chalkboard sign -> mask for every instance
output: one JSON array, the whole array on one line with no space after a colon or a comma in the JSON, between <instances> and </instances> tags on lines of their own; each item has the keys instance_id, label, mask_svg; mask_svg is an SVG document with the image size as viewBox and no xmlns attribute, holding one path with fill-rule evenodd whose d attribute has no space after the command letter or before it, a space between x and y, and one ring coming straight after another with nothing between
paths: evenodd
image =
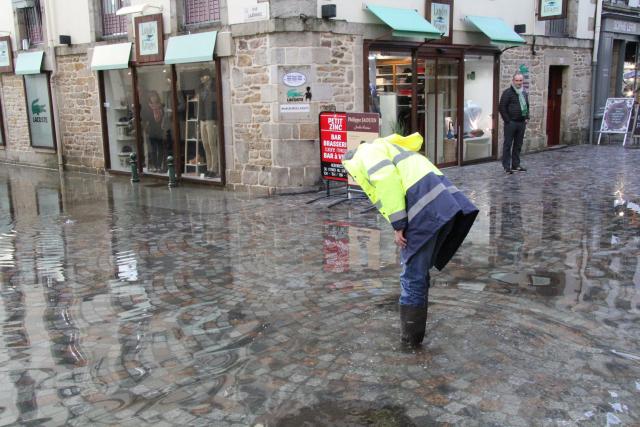
<instances>
[{"instance_id":1,"label":"chalkboard sign","mask_svg":"<svg viewBox=\"0 0 640 427\"><path fill-rule=\"evenodd\" d=\"M634 98L608 98L605 107L598 140L598 146L600 143L602 134L624 134L623 146L626 145L626 141L629 130L629 122L630 122L633 110Z\"/></svg>"},{"instance_id":2,"label":"chalkboard sign","mask_svg":"<svg viewBox=\"0 0 640 427\"><path fill-rule=\"evenodd\" d=\"M618 133L623 134L627 133L633 109L633 98L608 98L606 103L600 133Z\"/></svg>"}]
</instances>

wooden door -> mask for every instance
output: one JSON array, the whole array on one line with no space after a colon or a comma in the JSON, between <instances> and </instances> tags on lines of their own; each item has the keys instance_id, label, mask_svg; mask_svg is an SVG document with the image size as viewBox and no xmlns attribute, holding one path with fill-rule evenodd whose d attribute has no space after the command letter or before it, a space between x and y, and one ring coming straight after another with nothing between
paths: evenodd
<instances>
[{"instance_id":1,"label":"wooden door","mask_svg":"<svg viewBox=\"0 0 640 427\"><path fill-rule=\"evenodd\" d=\"M547 145L552 146L559 145L560 141L561 106L563 85L562 78L563 67L559 66L551 66L549 74L548 94L547 113L547 125L546 129L547 139Z\"/></svg>"}]
</instances>

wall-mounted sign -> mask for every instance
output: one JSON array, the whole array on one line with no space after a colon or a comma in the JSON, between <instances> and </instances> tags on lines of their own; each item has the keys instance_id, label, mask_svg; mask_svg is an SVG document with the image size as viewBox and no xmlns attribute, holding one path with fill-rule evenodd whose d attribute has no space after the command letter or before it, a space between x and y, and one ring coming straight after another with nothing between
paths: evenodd
<instances>
[{"instance_id":1,"label":"wall-mounted sign","mask_svg":"<svg viewBox=\"0 0 640 427\"><path fill-rule=\"evenodd\" d=\"M136 63L158 62L163 60L164 56L163 23L162 14L156 14L136 17L134 21L136 42Z\"/></svg>"},{"instance_id":2,"label":"wall-mounted sign","mask_svg":"<svg viewBox=\"0 0 640 427\"><path fill-rule=\"evenodd\" d=\"M441 32L443 33L443 38L437 41L438 43L451 44L452 42L452 36L451 31L453 23L453 14L454 0L426 0L426 8L425 8L427 20Z\"/></svg>"},{"instance_id":3,"label":"wall-mounted sign","mask_svg":"<svg viewBox=\"0 0 640 427\"><path fill-rule=\"evenodd\" d=\"M263 2L244 8L244 22L253 22L258 21L265 20L269 19L269 3Z\"/></svg>"},{"instance_id":4,"label":"wall-mounted sign","mask_svg":"<svg viewBox=\"0 0 640 427\"><path fill-rule=\"evenodd\" d=\"M234 0L227 2L228 16L229 25L250 22L254 22L264 20L268 20L270 16L269 5L269 0Z\"/></svg>"},{"instance_id":5,"label":"wall-mounted sign","mask_svg":"<svg viewBox=\"0 0 640 427\"><path fill-rule=\"evenodd\" d=\"M538 19L541 20L557 19L566 18L568 0L539 0L538 15Z\"/></svg>"},{"instance_id":6,"label":"wall-mounted sign","mask_svg":"<svg viewBox=\"0 0 640 427\"><path fill-rule=\"evenodd\" d=\"M13 73L13 54L12 49L11 40L10 36L0 37L0 72L7 73Z\"/></svg>"},{"instance_id":7,"label":"wall-mounted sign","mask_svg":"<svg viewBox=\"0 0 640 427\"><path fill-rule=\"evenodd\" d=\"M278 81L281 82L278 86L278 99L280 106L279 111L282 119L291 120L312 120L311 111L312 107L311 103L313 98L311 83L309 81L309 77L311 70L309 66L280 66L278 70Z\"/></svg>"},{"instance_id":8,"label":"wall-mounted sign","mask_svg":"<svg viewBox=\"0 0 640 427\"><path fill-rule=\"evenodd\" d=\"M289 72L284 75L282 80L285 85L292 87L296 87L301 86L306 83L307 79L305 75L299 72Z\"/></svg>"},{"instance_id":9,"label":"wall-mounted sign","mask_svg":"<svg viewBox=\"0 0 640 427\"><path fill-rule=\"evenodd\" d=\"M441 31L444 37L449 37L450 10L450 6L447 4L436 3L432 3L431 8L431 22L437 29Z\"/></svg>"},{"instance_id":10,"label":"wall-mounted sign","mask_svg":"<svg viewBox=\"0 0 640 427\"><path fill-rule=\"evenodd\" d=\"M287 114L304 113L309 113L310 111L310 104L283 104L281 105L280 106L280 112L283 113Z\"/></svg>"},{"instance_id":11,"label":"wall-mounted sign","mask_svg":"<svg viewBox=\"0 0 640 427\"><path fill-rule=\"evenodd\" d=\"M32 147L55 148L53 125L48 78L48 74L32 74L24 76L27 99L27 104L31 142Z\"/></svg>"},{"instance_id":12,"label":"wall-mounted sign","mask_svg":"<svg viewBox=\"0 0 640 427\"><path fill-rule=\"evenodd\" d=\"M380 126L379 127L380 117L378 113L337 113L324 111L319 115L320 135L321 169L322 177L326 180L347 181L347 173L342 164L342 158L347 151L356 148L360 143L372 141L379 136ZM349 180L350 185L356 184Z\"/></svg>"}]
</instances>

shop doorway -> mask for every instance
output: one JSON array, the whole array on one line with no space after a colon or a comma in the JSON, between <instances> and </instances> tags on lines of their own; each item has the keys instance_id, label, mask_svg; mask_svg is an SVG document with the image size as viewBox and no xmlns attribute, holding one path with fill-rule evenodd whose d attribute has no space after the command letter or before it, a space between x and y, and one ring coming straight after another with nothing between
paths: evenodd
<instances>
[{"instance_id":1,"label":"shop doorway","mask_svg":"<svg viewBox=\"0 0 640 427\"><path fill-rule=\"evenodd\" d=\"M550 66L549 75L547 109L547 127L546 125L547 143L548 146L555 146L560 144L561 110L562 111L563 77L563 71L565 67L561 66Z\"/></svg>"}]
</instances>

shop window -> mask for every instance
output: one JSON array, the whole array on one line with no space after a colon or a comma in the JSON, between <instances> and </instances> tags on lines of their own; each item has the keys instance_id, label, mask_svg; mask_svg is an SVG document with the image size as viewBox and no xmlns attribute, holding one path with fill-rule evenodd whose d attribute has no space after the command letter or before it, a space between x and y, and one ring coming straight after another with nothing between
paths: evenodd
<instances>
[{"instance_id":1,"label":"shop window","mask_svg":"<svg viewBox=\"0 0 640 427\"><path fill-rule=\"evenodd\" d=\"M429 159L438 165L442 164L453 163L457 161L458 138L458 81L459 59L420 59L418 63L425 82L424 89L425 94L423 106L424 112L418 117L421 123L424 119L425 153Z\"/></svg>"},{"instance_id":2,"label":"shop window","mask_svg":"<svg viewBox=\"0 0 640 427\"><path fill-rule=\"evenodd\" d=\"M218 77L216 71L215 63L204 63L202 64L186 64L176 66L177 74L177 91L179 127L179 157L182 176L201 179L210 179L219 180L222 173L222 147L220 135L222 130L219 124L220 110L218 88Z\"/></svg>"},{"instance_id":3,"label":"shop window","mask_svg":"<svg viewBox=\"0 0 640 427\"><path fill-rule=\"evenodd\" d=\"M381 117L381 135L386 136L394 133L405 135L411 133L412 83L413 78L410 54L402 52L395 53L372 51L368 57L369 67L369 111L380 113Z\"/></svg>"},{"instance_id":4,"label":"shop window","mask_svg":"<svg viewBox=\"0 0 640 427\"><path fill-rule=\"evenodd\" d=\"M101 0L102 22L102 32L103 36L109 36L127 34L127 16L117 16L116 13L119 9L127 5L128 1L122 0Z\"/></svg>"},{"instance_id":5,"label":"shop window","mask_svg":"<svg viewBox=\"0 0 640 427\"><path fill-rule=\"evenodd\" d=\"M130 171L129 159L132 152L137 154L136 137L136 130L134 118L134 96L131 71L124 68L124 70L111 70L103 72L104 92L104 105L109 146L110 169L118 171Z\"/></svg>"},{"instance_id":6,"label":"shop window","mask_svg":"<svg viewBox=\"0 0 640 427\"><path fill-rule=\"evenodd\" d=\"M624 69L623 73L621 90L624 97L632 97L636 93L638 85L637 73L636 69L637 63L637 57L638 43L634 42L626 42L625 47Z\"/></svg>"},{"instance_id":7,"label":"shop window","mask_svg":"<svg viewBox=\"0 0 640 427\"><path fill-rule=\"evenodd\" d=\"M24 80L27 98L27 106L31 139L31 146L39 148L55 148L55 144L53 122L49 84L49 79L47 74L24 75Z\"/></svg>"},{"instance_id":8,"label":"shop window","mask_svg":"<svg viewBox=\"0 0 640 427\"><path fill-rule=\"evenodd\" d=\"M138 82L138 94L140 106L139 116L142 133L142 147L144 155L143 169L144 173L167 175L167 157L173 154L173 148L174 138L172 125L173 121L172 96L172 75L170 66L157 65L137 68Z\"/></svg>"},{"instance_id":9,"label":"shop window","mask_svg":"<svg viewBox=\"0 0 640 427\"><path fill-rule=\"evenodd\" d=\"M184 0L184 10L185 24L194 24L218 21L220 20L220 9L219 0Z\"/></svg>"},{"instance_id":10,"label":"shop window","mask_svg":"<svg viewBox=\"0 0 640 427\"><path fill-rule=\"evenodd\" d=\"M467 55L464 62L465 68L463 119L463 161L469 161L491 157L492 153L492 145L494 98L494 56Z\"/></svg>"},{"instance_id":11,"label":"shop window","mask_svg":"<svg viewBox=\"0 0 640 427\"><path fill-rule=\"evenodd\" d=\"M27 39L30 45L37 45L43 43L42 20L40 2L40 0L34 0L34 6L18 9L18 16L20 28L20 34L24 35L23 39Z\"/></svg>"}]
</instances>

